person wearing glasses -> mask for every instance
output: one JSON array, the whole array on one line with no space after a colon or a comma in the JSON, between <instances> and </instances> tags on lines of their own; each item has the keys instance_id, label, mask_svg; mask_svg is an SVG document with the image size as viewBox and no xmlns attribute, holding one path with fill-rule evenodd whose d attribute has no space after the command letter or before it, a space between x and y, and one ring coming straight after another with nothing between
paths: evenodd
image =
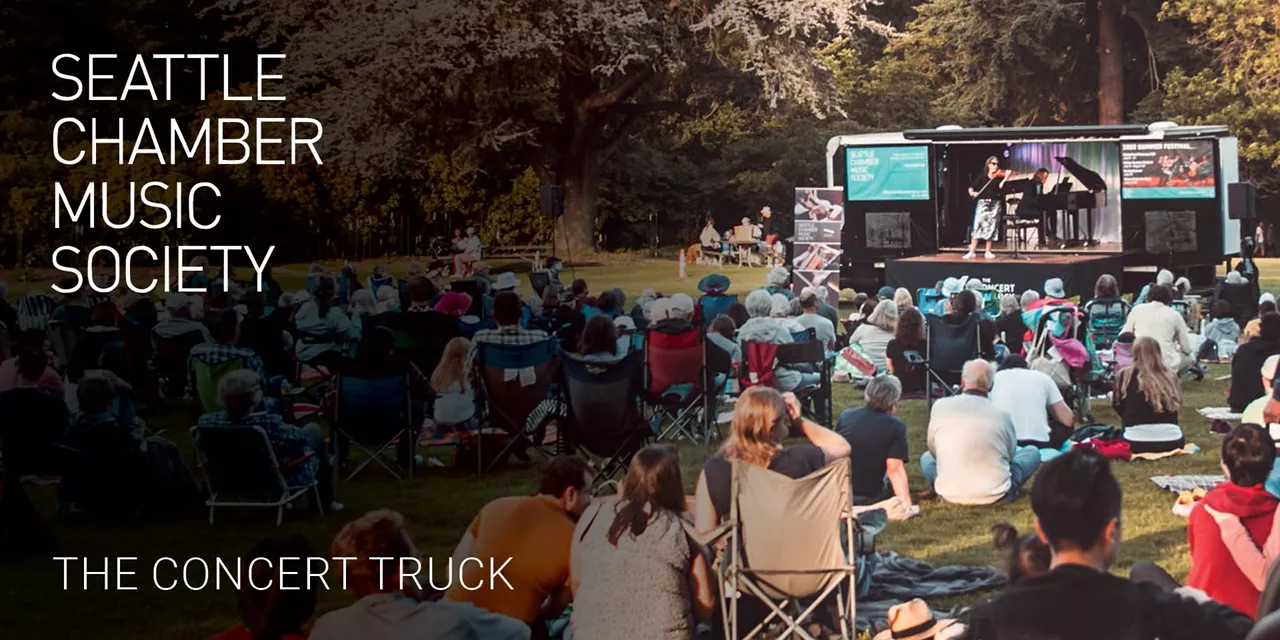
<instances>
[{"instance_id":1,"label":"person wearing glasses","mask_svg":"<svg viewBox=\"0 0 1280 640\"><path fill-rule=\"evenodd\" d=\"M991 249L998 230L998 223L1004 204L1000 196L1000 187L1007 174L1000 169L998 159L993 156L986 160L986 171L975 178L968 191L969 195L976 200L972 233L969 250L963 257L967 260L975 258L977 245L980 239L985 241L985 258L989 260L996 258Z\"/></svg>"}]
</instances>

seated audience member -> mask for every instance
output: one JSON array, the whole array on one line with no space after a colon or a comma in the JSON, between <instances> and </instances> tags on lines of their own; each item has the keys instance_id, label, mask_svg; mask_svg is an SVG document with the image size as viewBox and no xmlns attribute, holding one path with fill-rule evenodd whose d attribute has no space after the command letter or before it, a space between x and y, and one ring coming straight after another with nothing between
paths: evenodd
<instances>
[{"instance_id":1,"label":"seated audience member","mask_svg":"<svg viewBox=\"0 0 1280 640\"><path fill-rule=\"evenodd\" d=\"M1019 534L1018 529L1009 523L1001 523L992 527L994 547L1009 553L1002 564L1009 585L1015 585L1028 578L1040 576L1049 572L1051 563L1051 550L1035 531Z\"/></svg>"},{"instance_id":2,"label":"seated audience member","mask_svg":"<svg viewBox=\"0 0 1280 640\"><path fill-rule=\"evenodd\" d=\"M849 339L850 345L857 345L860 350L879 371L887 370L886 354L888 345L895 337L898 321L897 308L891 300L881 300L877 304L873 312L865 318L864 322L854 330Z\"/></svg>"},{"instance_id":3,"label":"seated audience member","mask_svg":"<svg viewBox=\"0 0 1280 640\"><path fill-rule=\"evenodd\" d=\"M755 342L769 344L789 344L794 341L790 331L781 323L771 316L773 301L771 295L763 289L757 289L747 296L745 303L750 319L738 328L737 339L744 362L748 356L748 343ZM801 372L785 367L773 367L777 388L782 391L790 391L807 384L819 384L821 374L815 373Z\"/></svg>"},{"instance_id":4,"label":"seated audience member","mask_svg":"<svg viewBox=\"0 0 1280 640\"><path fill-rule=\"evenodd\" d=\"M1211 307L1211 320L1204 326L1204 336L1207 341L1211 341L1216 345L1217 358L1222 359L1231 359L1236 351L1241 333L1240 326L1236 323L1231 305L1227 300L1215 300Z\"/></svg>"},{"instance_id":5,"label":"seated audience member","mask_svg":"<svg viewBox=\"0 0 1280 640\"><path fill-rule=\"evenodd\" d=\"M1256 283L1247 280L1240 272L1233 270L1228 272L1224 280L1215 287L1213 299L1226 301L1233 310L1232 314L1241 330L1245 326L1248 320L1258 315L1258 296Z\"/></svg>"},{"instance_id":6,"label":"seated audience member","mask_svg":"<svg viewBox=\"0 0 1280 640\"><path fill-rule=\"evenodd\" d=\"M1057 449L1070 437L1074 423L1074 415L1065 402L1058 386L1048 375L1027 368L1027 362L1020 356L1008 356L994 377L990 400L995 406L1009 414L1013 421L1019 446L1034 446L1038 448Z\"/></svg>"},{"instance_id":7,"label":"seated audience member","mask_svg":"<svg viewBox=\"0 0 1280 640\"><path fill-rule=\"evenodd\" d=\"M715 575L703 550L686 531L682 516L686 506L678 454L671 445L652 445L633 455L617 499L595 501L581 517L572 537L571 581L573 608L570 624L574 638L634 638L688 640L697 636L697 623L710 621L716 605Z\"/></svg>"},{"instance_id":8,"label":"seated audience member","mask_svg":"<svg viewBox=\"0 0 1280 640\"><path fill-rule=\"evenodd\" d=\"M63 294L63 299L54 309L48 322L60 322L75 331L80 331L91 325L92 311L86 298L87 284L83 284L79 289ZM75 285L73 280L65 280L60 283L63 290Z\"/></svg>"},{"instance_id":9,"label":"seated audience member","mask_svg":"<svg viewBox=\"0 0 1280 640\"><path fill-rule=\"evenodd\" d=\"M1275 444L1266 430L1255 424L1242 424L1227 435L1222 444L1222 466L1229 481L1212 488L1193 508L1188 520L1188 541L1191 557L1191 568L1186 585L1200 590L1213 599L1251 617L1255 614L1270 562L1259 550L1266 545L1272 535L1278 501L1264 486L1276 459Z\"/></svg>"},{"instance_id":10,"label":"seated audience member","mask_svg":"<svg viewBox=\"0 0 1280 640\"><path fill-rule=\"evenodd\" d=\"M543 470L534 496L515 496L499 498L484 506L469 525L453 553L454 566L465 567L443 598L450 601L471 603L479 608L517 620L531 628L545 619L559 617L573 596L570 585L570 558L575 526L591 499L592 470L586 461L576 456L558 456L548 462ZM511 559L503 572L510 589L503 584L489 585L489 570L474 563L461 564L467 557ZM467 590L462 584L474 585L485 582L481 589Z\"/></svg>"},{"instance_id":11,"label":"seated audience member","mask_svg":"<svg viewBox=\"0 0 1280 640\"><path fill-rule=\"evenodd\" d=\"M475 395L465 368L466 359L471 347L470 341L462 337L455 337L446 344L440 360L429 381L435 396L433 407L434 412L433 419L439 425L462 427L469 424L475 414ZM409 367L417 368L411 362Z\"/></svg>"},{"instance_id":12,"label":"seated audience member","mask_svg":"<svg viewBox=\"0 0 1280 640\"><path fill-rule=\"evenodd\" d=\"M472 347L467 359L466 370L472 376L473 388L478 384L478 370L475 364L477 345L487 343L514 346L523 346L538 343L548 339L548 334L540 330L523 328L520 323L523 312L523 306L519 294L513 291L503 291L495 297L493 307L493 319L497 328L480 330L472 338Z\"/></svg>"},{"instance_id":13,"label":"seated audience member","mask_svg":"<svg viewBox=\"0 0 1280 640\"><path fill-rule=\"evenodd\" d=\"M79 382L90 375L107 379L115 393L120 399L120 404L115 413L123 424L130 425L134 422L132 408L125 396L134 390L132 386L113 371L104 367L104 354L101 342L94 340L83 340L75 344L70 362L66 371L66 380L64 386L64 396L69 412L73 415L79 411L77 388Z\"/></svg>"},{"instance_id":14,"label":"seated audience member","mask_svg":"<svg viewBox=\"0 0 1280 640\"><path fill-rule=\"evenodd\" d=\"M718 451L704 464L695 488L695 527L701 534L709 533L729 514L732 470L731 461L735 460L772 470L791 478L801 478L833 461L850 456L850 443L837 433L802 417L800 403L793 394L783 394L767 387L753 386L744 391L735 406L730 433ZM809 443L783 448L783 440L796 423Z\"/></svg>"},{"instance_id":15,"label":"seated audience member","mask_svg":"<svg viewBox=\"0 0 1280 640\"><path fill-rule=\"evenodd\" d=\"M334 369L341 358L345 343L360 340L360 331L336 303L336 280L330 275L321 275L317 279L310 299L300 306L294 316L294 325L299 335L294 349L298 361Z\"/></svg>"},{"instance_id":16,"label":"seated audience member","mask_svg":"<svg viewBox=\"0 0 1280 640\"><path fill-rule=\"evenodd\" d=\"M586 300L590 295L590 291L587 282L581 278L577 278L571 284L569 301L572 302L575 311L581 313L585 304Z\"/></svg>"},{"instance_id":17,"label":"seated audience member","mask_svg":"<svg viewBox=\"0 0 1280 640\"><path fill-rule=\"evenodd\" d=\"M915 307L912 295L908 289L900 287L894 291L893 301L899 313L900 314L907 309Z\"/></svg>"},{"instance_id":18,"label":"seated audience member","mask_svg":"<svg viewBox=\"0 0 1280 640\"><path fill-rule=\"evenodd\" d=\"M13 346L15 355L0 363L0 392L6 391L22 386L23 379L20 372L20 356L28 351L38 354L44 364L40 373L35 379L40 390L59 395L64 392L62 379L50 364L53 356L48 352L46 332L39 329L29 329L21 333ZM35 362L39 359L32 356L31 362Z\"/></svg>"},{"instance_id":19,"label":"seated audience member","mask_svg":"<svg viewBox=\"0 0 1280 640\"><path fill-rule=\"evenodd\" d=\"M415 276L411 275L406 282L406 291L409 305L402 311L413 313L432 311L439 298L439 291L435 284L428 278L424 276Z\"/></svg>"},{"instance_id":20,"label":"seated audience member","mask_svg":"<svg viewBox=\"0 0 1280 640\"><path fill-rule=\"evenodd\" d=\"M1241 417L1240 424L1256 424L1263 425L1265 429L1269 425L1264 418L1265 409L1271 398L1273 391L1273 384L1277 370L1280 366L1280 355L1272 355L1265 360L1260 370L1260 377L1262 385L1263 394L1248 404L1244 409Z\"/></svg>"},{"instance_id":21,"label":"seated audience member","mask_svg":"<svg viewBox=\"0 0 1280 640\"><path fill-rule=\"evenodd\" d=\"M984 360L972 360L964 364L961 381L962 394L938 400L933 405L927 434L928 450L921 457L922 473L942 499L956 504L983 505L1015 499L1020 487L1032 477L1040 463L1039 451L1033 446L1020 447L1014 426L1009 414L994 404L989 397L995 372L993 364Z\"/></svg>"},{"instance_id":22,"label":"seated audience member","mask_svg":"<svg viewBox=\"0 0 1280 640\"><path fill-rule=\"evenodd\" d=\"M943 320L949 324L958 325L963 323L971 316L979 312L980 296L974 291L966 289L958 292L949 298L949 310L943 316ZM998 330L995 322L989 319L981 318L979 324L980 357L985 360L994 360L995 356L994 346Z\"/></svg>"},{"instance_id":23,"label":"seated audience member","mask_svg":"<svg viewBox=\"0 0 1280 640\"><path fill-rule=\"evenodd\" d=\"M1175 281L1173 273L1165 268L1158 271L1154 285L1150 284L1145 285L1134 300L1134 306L1145 303L1150 301L1150 292L1154 286L1166 286L1170 288L1171 294L1173 290Z\"/></svg>"},{"instance_id":24,"label":"seated audience member","mask_svg":"<svg viewBox=\"0 0 1280 640\"><path fill-rule=\"evenodd\" d=\"M1000 297L1000 313L996 320L998 338L1007 346L1010 352L1016 354L1021 352L1025 338L1029 330L1022 317L1022 310L1017 297L1012 294L1006 294Z\"/></svg>"},{"instance_id":25,"label":"seated audience member","mask_svg":"<svg viewBox=\"0 0 1280 640\"><path fill-rule=\"evenodd\" d=\"M770 315L787 329L790 333L794 334L807 333L807 330L793 318L801 313L798 305L798 301L794 299L789 299L781 294L772 294L771 299L772 303Z\"/></svg>"},{"instance_id":26,"label":"seated audience member","mask_svg":"<svg viewBox=\"0 0 1280 640\"><path fill-rule=\"evenodd\" d=\"M587 321L576 349L577 353L583 360L601 362L615 362L619 359L618 342L615 325L612 319L601 312Z\"/></svg>"},{"instance_id":27,"label":"seated audience member","mask_svg":"<svg viewBox=\"0 0 1280 640\"><path fill-rule=\"evenodd\" d=\"M1020 308L1024 309L1028 309L1035 303L1039 302L1041 298L1040 293L1033 289L1028 289L1022 293L1019 300Z\"/></svg>"},{"instance_id":28,"label":"seated audience member","mask_svg":"<svg viewBox=\"0 0 1280 640\"><path fill-rule=\"evenodd\" d=\"M242 577L237 600L239 612L243 625L212 636L207 640L305 640L307 625L315 612L317 596L316 587L304 573L281 573L281 567L288 569L290 563L298 563L299 567L318 555L304 536L296 534L271 538L258 543L242 558L247 574Z\"/></svg>"},{"instance_id":29,"label":"seated audience member","mask_svg":"<svg viewBox=\"0 0 1280 640\"><path fill-rule=\"evenodd\" d=\"M741 362L741 354L739 346L735 339L736 327L733 320L727 315L722 314L711 321L707 334L707 338L710 343L721 349L730 355L731 362Z\"/></svg>"},{"instance_id":30,"label":"seated audience member","mask_svg":"<svg viewBox=\"0 0 1280 640\"><path fill-rule=\"evenodd\" d=\"M313 478L317 481L320 498L326 512L342 510L342 505L333 500L333 473L326 447L324 430L318 423L310 423L303 427L296 427L285 423L280 415L262 410L263 384L258 374L246 369L224 375L218 385L218 397L223 410L202 415L195 426L197 434L202 430L224 428L243 425L256 426L264 430L275 454L282 467L281 472L291 485L305 485Z\"/></svg>"},{"instance_id":31,"label":"seated audience member","mask_svg":"<svg viewBox=\"0 0 1280 640\"><path fill-rule=\"evenodd\" d=\"M836 334L835 327L830 321L819 314L819 303L816 292L810 288L805 288L799 297L798 302L802 313L795 318L796 322L806 329L813 329L816 337L829 351L836 346Z\"/></svg>"},{"instance_id":32,"label":"seated audience member","mask_svg":"<svg viewBox=\"0 0 1280 640\"><path fill-rule=\"evenodd\" d=\"M1173 300L1172 291L1167 285L1156 285L1151 288L1148 294L1149 302L1135 306L1131 311L1121 332L1132 332L1137 339L1147 337L1156 341L1166 367L1176 374L1189 368L1195 364L1194 354L1191 353L1191 344L1186 324L1179 312L1169 307Z\"/></svg>"},{"instance_id":33,"label":"seated audience member","mask_svg":"<svg viewBox=\"0 0 1280 640\"><path fill-rule=\"evenodd\" d=\"M1259 333L1238 347L1231 364L1231 379L1226 402L1233 412L1243 411L1252 401L1271 394L1265 392L1257 374L1267 359L1280 353L1280 315L1273 312L1259 318Z\"/></svg>"},{"instance_id":34,"label":"seated audience member","mask_svg":"<svg viewBox=\"0 0 1280 640\"><path fill-rule=\"evenodd\" d=\"M376 314L393 313L398 313L401 309L401 303L399 291L394 286L388 285L383 285L376 290Z\"/></svg>"},{"instance_id":35,"label":"seated audience member","mask_svg":"<svg viewBox=\"0 0 1280 640\"><path fill-rule=\"evenodd\" d=\"M894 337L885 348L887 371L899 379L904 394L917 395L925 392L927 380L927 368L923 357L926 352L926 339L924 317L918 309L910 307L900 313Z\"/></svg>"},{"instance_id":36,"label":"seated audience member","mask_svg":"<svg viewBox=\"0 0 1280 640\"><path fill-rule=\"evenodd\" d=\"M597 306L589 310L584 308L584 315L589 315L588 319L597 314L601 314L606 316L611 320L618 315L619 310L617 298L613 291L605 290L597 299Z\"/></svg>"},{"instance_id":37,"label":"seated audience member","mask_svg":"<svg viewBox=\"0 0 1280 640\"><path fill-rule=\"evenodd\" d=\"M735 303L729 307L725 314L734 321L735 327L740 328L749 320L751 316L748 312L744 303Z\"/></svg>"},{"instance_id":38,"label":"seated audience member","mask_svg":"<svg viewBox=\"0 0 1280 640\"><path fill-rule=\"evenodd\" d=\"M686 294L677 294L672 297L655 302L651 309L652 313L650 330L668 334L680 334L693 330L694 326L691 321L694 310L694 303L691 297Z\"/></svg>"},{"instance_id":39,"label":"seated audience member","mask_svg":"<svg viewBox=\"0 0 1280 640\"><path fill-rule=\"evenodd\" d=\"M255 372L264 383L269 379L265 371L262 360L254 350L238 346L240 336L240 324L233 309L211 312L205 317L215 342L197 345L190 350L188 358L188 392L194 392L191 386L195 380L195 362L199 361L210 366L214 366L239 359L243 369Z\"/></svg>"},{"instance_id":40,"label":"seated audience member","mask_svg":"<svg viewBox=\"0 0 1280 640\"><path fill-rule=\"evenodd\" d=\"M841 413L835 427L836 432L847 440L850 446L855 504L874 504L895 495L907 510L913 507L905 465L909 457L905 423L894 414L901 395L901 383L894 375L881 375L870 379L865 390L865 406L855 409L848 409Z\"/></svg>"},{"instance_id":41,"label":"seated audience member","mask_svg":"<svg viewBox=\"0 0 1280 640\"><path fill-rule=\"evenodd\" d=\"M197 320L201 317L203 306L202 299L197 296L193 296L182 293L172 293L165 301L167 316L156 323L153 333L160 338L169 339L182 337L191 332L199 332L202 336L204 342L213 342L212 337L207 327Z\"/></svg>"},{"instance_id":42,"label":"seated audience member","mask_svg":"<svg viewBox=\"0 0 1280 640\"><path fill-rule=\"evenodd\" d=\"M1161 357L1160 346L1153 338L1137 338L1134 344L1132 365L1123 369L1115 376L1112 395L1112 405L1121 420L1125 438L1134 453L1158 453L1181 448L1185 442L1179 423L1178 413L1181 407L1180 389L1176 376L1165 365Z\"/></svg>"},{"instance_id":43,"label":"seated audience member","mask_svg":"<svg viewBox=\"0 0 1280 640\"><path fill-rule=\"evenodd\" d=\"M867 314L864 309L870 299L868 295L864 293L858 293L853 296L850 306L855 310L848 316L848 321L852 323L859 323L866 319ZM871 309L874 310L874 302ZM856 326L852 328L856 329Z\"/></svg>"},{"instance_id":44,"label":"seated audience member","mask_svg":"<svg viewBox=\"0 0 1280 640\"><path fill-rule=\"evenodd\" d=\"M1257 306L1258 312L1257 316L1248 321L1245 326L1239 339L1240 343L1244 343L1259 335L1261 328L1261 319L1268 314L1273 314L1277 312L1277 306L1273 295L1269 292L1261 295L1260 299Z\"/></svg>"},{"instance_id":45,"label":"seated audience member","mask_svg":"<svg viewBox=\"0 0 1280 640\"><path fill-rule=\"evenodd\" d=\"M427 601L423 588L425 575L406 575L403 571L412 568L426 569L417 563L420 555L408 533L405 521L401 514L386 509L370 512L344 526L334 539L330 549L330 556L354 559L345 562L345 586L358 600L350 606L329 612L317 620L310 636L310 640L409 640L438 638L452 640L530 640L530 629L518 620L490 612L468 603L449 600ZM470 576L468 584L476 585L476 578Z\"/></svg>"},{"instance_id":46,"label":"seated audience member","mask_svg":"<svg viewBox=\"0 0 1280 640\"><path fill-rule=\"evenodd\" d=\"M1194 599L1190 593L1169 593L1152 584L1133 582L1109 572L1116 558L1121 538L1121 489L1105 457L1091 449L1075 449L1045 464L1032 490L1031 500L1038 533L1052 548L1052 564L1049 573L1023 579L974 609L969 618L969 637L978 640L1038 638L1165 640L1242 639L1253 624L1249 617L1206 598Z\"/></svg>"},{"instance_id":47,"label":"seated audience member","mask_svg":"<svg viewBox=\"0 0 1280 640\"><path fill-rule=\"evenodd\" d=\"M764 288L769 294L780 294L784 296L789 300L795 297L790 287L790 272L788 268L784 266L775 266L770 270L766 276L766 285Z\"/></svg>"},{"instance_id":48,"label":"seated audience member","mask_svg":"<svg viewBox=\"0 0 1280 640\"><path fill-rule=\"evenodd\" d=\"M5 362L13 367L13 383L0 392L0 416L5 417L0 423L0 456L3 460L5 476L15 478L33 474L38 475L55 473L60 466L54 445L63 436L69 421L68 410L62 397L61 385L55 394L41 386L48 367L48 356L42 349L27 344L22 346L18 356Z\"/></svg>"},{"instance_id":49,"label":"seated audience member","mask_svg":"<svg viewBox=\"0 0 1280 640\"><path fill-rule=\"evenodd\" d=\"M378 314L378 306L377 299L372 291L366 288L355 291L351 295L348 307L351 321L358 329L363 329L363 318Z\"/></svg>"}]
</instances>

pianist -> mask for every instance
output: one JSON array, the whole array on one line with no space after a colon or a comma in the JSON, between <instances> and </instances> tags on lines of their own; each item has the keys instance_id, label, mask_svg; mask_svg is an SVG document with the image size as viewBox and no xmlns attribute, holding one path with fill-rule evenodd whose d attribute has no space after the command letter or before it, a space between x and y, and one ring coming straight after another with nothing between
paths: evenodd
<instances>
[{"instance_id":1,"label":"pianist","mask_svg":"<svg viewBox=\"0 0 1280 640\"><path fill-rule=\"evenodd\" d=\"M1058 243L1056 210L1051 209L1043 192L1043 188L1049 176L1049 171L1045 168L1039 168L1026 184L1021 195L1021 200L1018 206L1018 217L1025 219L1039 219L1041 226L1040 231L1041 245Z\"/></svg>"}]
</instances>

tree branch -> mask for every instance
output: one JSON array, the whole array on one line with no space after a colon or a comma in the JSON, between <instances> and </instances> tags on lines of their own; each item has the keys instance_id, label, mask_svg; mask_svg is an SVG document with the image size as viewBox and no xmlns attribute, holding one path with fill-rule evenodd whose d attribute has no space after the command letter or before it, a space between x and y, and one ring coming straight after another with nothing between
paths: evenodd
<instances>
[{"instance_id":1,"label":"tree branch","mask_svg":"<svg viewBox=\"0 0 1280 640\"><path fill-rule=\"evenodd\" d=\"M580 106L585 110L598 110L616 105L631 97L646 83L654 77L656 73L652 67L646 66L628 76L611 88L597 92L583 101Z\"/></svg>"}]
</instances>

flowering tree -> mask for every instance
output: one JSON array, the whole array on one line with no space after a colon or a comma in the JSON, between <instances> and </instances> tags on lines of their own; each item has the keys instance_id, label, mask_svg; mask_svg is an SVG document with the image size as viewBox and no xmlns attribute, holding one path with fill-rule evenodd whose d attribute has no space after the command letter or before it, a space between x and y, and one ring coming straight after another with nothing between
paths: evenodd
<instances>
[{"instance_id":1,"label":"flowering tree","mask_svg":"<svg viewBox=\"0 0 1280 640\"><path fill-rule=\"evenodd\" d=\"M657 113L676 111L699 91L744 90L765 106L786 102L805 105L819 116L839 110L825 52L850 44L859 31L889 32L866 14L874 0L390 0L359 3L324 0L221 0L220 7L237 20L238 30L288 54L283 70L294 108L326 122L326 160L374 177L399 176L405 167L440 149L476 159L494 154L525 159L546 181L564 184L566 205L563 230L572 250L592 248L600 166L638 126Z\"/></svg>"}]
</instances>

